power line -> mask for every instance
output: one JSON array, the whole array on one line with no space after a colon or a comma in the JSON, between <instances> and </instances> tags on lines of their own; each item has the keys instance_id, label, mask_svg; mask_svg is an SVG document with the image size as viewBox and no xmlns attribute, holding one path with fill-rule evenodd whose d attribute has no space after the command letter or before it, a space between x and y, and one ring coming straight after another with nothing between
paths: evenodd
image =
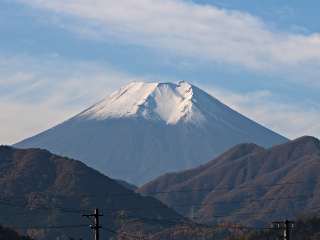
<instances>
[{"instance_id":1,"label":"power line","mask_svg":"<svg viewBox=\"0 0 320 240\"><path fill-rule=\"evenodd\" d=\"M70 208L60 207L55 207L51 205L39 204L34 204L30 205L30 204L26 202L12 201L8 201L1 200L0 203L0 205L7 205L17 207L23 207L28 208L33 207L37 209L48 210L59 210L63 212L81 213L88 210L82 210Z\"/></svg>"},{"instance_id":2,"label":"power line","mask_svg":"<svg viewBox=\"0 0 320 240\"><path fill-rule=\"evenodd\" d=\"M303 195L301 196L297 196L278 198L259 199L243 200L235 201L227 202L229 201L219 202L205 203L193 204L173 205L168 205L152 207L147 207L127 208L121 208L121 210L131 210L150 209L154 209L167 208L168 206L171 208L179 208L195 206L206 206L213 205L232 204L242 203L255 202L267 201L280 200L295 199L299 198L303 198L316 197L320 196L320 195ZM115 209L105 209L102 211L106 211L113 210Z\"/></svg>"},{"instance_id":3,"label":"power line","mask_svg":"<svg viewBox=\"0 0 320 240\"><path fill-rule=\"evenodd\" d=\"M121 215L117 213L110 213L105 215L114 218L125 219L137 221L153 223L165 223L170 225L171 224L188 224L188 223L188 222L184 222L178 221L174 219L168 219L162 220L156 219L144 218L132 216L127 216ZM246 216L262 214L270 214L279 213L292 212L292 210L278 210L274 211L257 212L249 213L240 213L224 215L218 215L207 217L202 217L192 218L195 219L204 219L219 218L223 217L242 216ZM320 209L320 207L316 207L312 208L306 208L296 209L295 211L309 210L313 210ZM211 226L220 227L219 225L209 225ZM189 223L193 224L194 224L194 222L190 222Z\"/></svg>"},{"instance_id":4,"label":"power line","mask_svg":"<svg viewBox=\"0 0 320 240\"><path fill-rule=\"evenodd\" d=\"M184 225L188 222L183 222L175 220L169 219L162 220L156 219L144 218L133 216L124 216L120 214L116 213L110 213L106 216L113 218L132 220L137 221L149 223L155 223L159 224L164 223L170 225L182 224ZM283 211L279 211L278 210L274 211L259 212L253 213L240 213L224 215L216 215L208 217L197 217L192 219L204 219L219 218L223 217L242 216L247 216L261 214L272 214L277 213L292 212L292 210ZM64 212L79 213L81 212L81 210L69 209L65 208L61 208L57 207L59 208L43 208L46 210L51 210L55 209L60 210ZM297 209L294 211L308 210L312 210L319 209L320 207L317 207L313 208L305 208ZM71 226L59 226L55 227L49 227L52 228L56 228L73 227ZM210 227L214 226L215 227L222 227L218 225L209 225ZM87 226L85 225L78 225L74 227L81 226ZM44 227L40 227L38 228L42 228Z\"/></svg>"},{"instance_id":5,"label":"power line","mask_svg":"<svg viewBox=\"0 0 320 240\"><path fill-rule=\"evenodd\" d=\"M29 196L21 195L21 197L11 197L14 199L20 198L25 199L40 198L38 199L45 198L58 198L56 199L63 198L94 197L98 197L119 196L127 196L139 194L147 195L162 194L176 193L193 192L212 191L225 190L242 189L246 188L267 187L280 186L287 185L291 185L307 183L314 183L319 181L300 181L302 182L281 183L270 184L254 185L245 186L227 187L207 188L201 189L179 190L162 191L142 192L135 193L132 189L132 193L121 193L99 194L94 194L72 195L54 195L50 196L48 195L41 197L37 195L33 197ZM4 198L0 197L0 200ZM128 191L130 191L129 188Z\"/></svg>"},{"instance_id":6,"label":"power line","mask_svg":"<svg viewBox=\"0 0 320 240\"><path fill-rule=\"evenodd\" d=\"M228 202L220 202L204 204L176 205L170 207L179 207L194 206L221 204L229 204L247 202L270 201L273 200L294 199L297 198L305 198L317 196L320 196L320 195L305 195L301 196L297 196L280 198L259 199L251 200L238 201ZM70 208L60 207L55 207L51 205L37 204L32 204L32 207L36 207L36 209L47 210L59 210L65 212L69 212L78 213L83 212L88 210ZM6 200L8 201L0 201L0 204L13 206L24 207L31 207L29 203L14 201L10 201ZM153 207L133 208L121 208L121 210L125 210L146 209L153 209L162 208L165 206L156 206L158 207ZM117 210L113 208L114 209L104 209L104 211Z\"/></svg>"},{"instance_id":7,"label":"power line","mask_svg":"<svg viewBox=\"0 0 320 240\"><path fill-rule=\"evenodd\" d=\"M209 225L197 223L189 221L181 221L174 219L154 219L146 218L131 216L127 216L121 215L114 213L110 214L109 213L109 217L119 219L123 219L131 221L147 223L153 223L164 224L174 226L178 225L183 226L198 226L208 228L228 228L247 229L253 229L252 227L244 226L227 226L215 225L209 224ZM267 228L254 228L257 229L269 229Z\"/></svg>"},{"instance_id":8,"label":"power line","mask_svg":"<svg viewBox=\"0 0 320 240\"><path fill-rule=\"evenodd\" d=\"M225 215L217 215L209 217L197 217L192 219L203 219L208 218L206 219L213 218L229 217L232 216L248 216L253 215L266 214L283 213L290 212L294 212L291 210L277 210L273 211L260 212L250 213L240 213ZM295 211L312 210L320 209L320 207L315 207L313 208L304 208L293 210Z\"/></svg>"},{"instance_id":9,"label":"power line","mask_svg":"<svg viewBox=\"0 0 320 240\"><path fill-rule=\"evenodd\" d=\"M35 229L55 229L70 228L74 228L87 227L87 225L80 224L82 225L71 225L55 226L28 226L30 227L23 226L25 227L17 226L19 227L15 226L14 228L18 230Z\"/></svg>"},{"instance_id":10,"label":"power line","mask_svg":"<svg viewBox=\"0 0 320 240\"><path fill-rule=\"evenodd\" d=\"M269 187L287 185L300 184L304 183L319 182L317 181L307 181L305 182L284 183L272 184L254 185L245 186L229 187L211 188L206 189L202 189L184 190L176 190L168 191L150 192L139 193L142 194L147 194L145 195L152 194L157 194L174 193L191 192L210 191L225 190L242 189L246 188L265 187Z\"/></svg>"},{"instance_id":11,"label":"power line","mask_svg":"<svg viewBox=\"0 0 320 240\"><path fill-rule=\"evenodd\" d=\"M120 233L122 232L112 230L108 228L102 226L102 230L103 229L112 233L117 234L115 235L119 236L124 239L122 236L122 235L125 236L131 237L134 238L147 240L146 238L142 238L142 237L135 236L125 233Z\"/></svg>"},{"instance_id":12,"label":"power line","mask_svg":"<svg viewBox=\"0 0 320 240\"><path fill-rule=\"evenodd\" d=\"M154 223L161 224L161 223L169 225L181 225L188 226L192 225L205 227L212 228L223 227L232 228L233 226L208 225L199 224L191 222L185 222L174 220L167 219L163 220L156 219L144 218L132 216L125 216L115 213L110 213L106 215L111 218L124 219L134 221L149 223ZM222 217L234 216L245 215L251 215L269 213L276 213L274 212L280 213L287 212L285 211L271 211L267 212L250 213L238 214L240 213L236 214L225 215L206 217L199 217L198 219ZM62 228L79 227L88 226L86 225L76 225L72 226L44 226L38 227L40 226L34 227L16 227L17 229L44 228ZM317 208L308 208L296 209L298 210L302 210L319 209L320 207L315 207ZM245 226L242 227L233 227L236 228L249 228ZM125 233L116 232L119 234L123 234ZM131 237L135 237L127 234L126 235ZM267 228L258 228L260 229L265 229ZM74 212L74 209L71 211Z\"/></svg>"},{"instance_id":13,"label":"power line","mask_svg":"<svg viewBox=\"0 0 320 240\"><path fill-rule=\"evenodd\" d=\"M125 218L128 220L162 224L161 223L170 225L183 224L187 224L184 222L179 222L170 220L148 219L145 218L143 219L132 216ZM41 204L34 204L33 206L43 210L59 210L64 212L79 213L85 211L83 210L69 208L55 207L47 205ZM270 211L266 212L248 213L240 213L225 215L214 216L208 217L199 217L194 219L216 218L220 217L237 216L264 214L277 213L292 212L292 210L287 211ZM29 203L14 201L1 198L0 204L12 206L25 207L30 207ZM313 195L309 196L297 196L282 198L276 198L251 200L254 201L262 201L269 200L286 199L304 197L309 197ZM49 228L58 228L75 227L86 226L84 225L78 225L74 226L66 226L46 227ZM319 206L314 208L309 208L295 209L294 211L307 210L311 210L319 209ZM117 218L124 217L119 214L114 214ZM244 201L237 201L233 202L228 203L236 203ZM215 204L222 204L222 202L218 203L212 203ZM292 184L298 184L296 183L289 183ZM159 208L157 207L150 207L153 208ZM286 185L285 183L280 185ZM214 225L210 225L211 228ZM259 185L262 186L267 186L265 185ZM302 183L301 181L297 183ZM222 227L218 225L217 227ZM44 228L43 226L39 228ZM111 215L108 216L111 217ZM182 206L184 205L179 205Z\"/></svg>"},{"instance_id":14,"label":"power line","mask_svg":"<svg viewBox=\"0 0 320 240\"><path fill-rule=\"evenodd\" d=\"M170 207L176 207L176 208L180 207L197 206L220 204L229 204L247 202L257 202L261 201L280 200L287 199L302 198L306 198L314 196L320 196L318 195L307 195L303 196L299 196L280 198L260 199L245 201L224 202L201 204L180 205L172 206ZM50 205L38 204L34 204L31 206L38 210L58 210L62 212L69 213L81 213L88 210L68 208L62 207L55 207ZM23 207L30 208L30 207L29 203L14 201L2 201L4 200L0 201L0 205L7 205L15 207ZM207 218L222 217L230 216L245 215L251 215L265 213L269 213L282 212L284 211L271 211L267 212L252 213L240 214L222 215L209 217ZM129 210L150 209L155 209L167 207L168 206L159 206L155 207L150 207L128 208L121 208L121 210ZM294 211L313 209L319 209L317 208L305 208L301 209L297 209ZM117 211L117 209L112 208L114 209L105 209L102 211ZM33 214L31 213L22 213L25 214ZM42 214L38 212L37 212L37 214ZM205 218L203 217L198 217L201 218ZM289 212L292 211L291 209Z\"/></svg>"}]
</instances>

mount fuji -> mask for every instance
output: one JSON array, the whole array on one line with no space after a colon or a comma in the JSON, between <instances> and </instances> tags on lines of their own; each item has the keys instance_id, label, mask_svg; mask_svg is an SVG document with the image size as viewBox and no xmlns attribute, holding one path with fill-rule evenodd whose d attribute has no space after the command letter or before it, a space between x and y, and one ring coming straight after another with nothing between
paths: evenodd
<instances>
[{"instance_id":1,"label":"mount fuji","mask_svg":"<svg viewBox=\"0 0 320 240\"><path fill-rule=\"evenodd\" d=\"M123 87L106 98L66 121L48 130L13 145L18 148L43 148L57 154L80 160L86 164L110 177L124 180L140 186L167 172L180 171L200 165L212 159L238 143L254 143L264 147L269 147L289 140L288 139L262 126L233 110L202 90L184 81L173 83L162 82L158 83L134 82Z\"/></svg>"}]
</instances>

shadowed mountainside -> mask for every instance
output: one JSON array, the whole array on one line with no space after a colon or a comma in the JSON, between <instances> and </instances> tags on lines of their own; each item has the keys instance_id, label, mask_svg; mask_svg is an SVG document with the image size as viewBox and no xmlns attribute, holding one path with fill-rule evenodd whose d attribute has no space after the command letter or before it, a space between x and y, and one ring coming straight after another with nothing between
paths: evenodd
<instances>
[{"instance_id":1,"label":"shadowed mountainside","mask_svg":"<svg viewBox=\"0 0 320 240\"><path fill-rule=\"evenodd\" d=\"M193 218L196 222L213 224L223 222L233 222L258 226L265 226L273 221L281 221L285 219L295 218L300 213L319 210L320 200L320 186L319 182L320 172L320 141L312 137L303 137L267 149L247 143L237 145L208 163L192 169L180 172L166 174L145 185L136 191L140 193L149 193L184 215Z\"/></svg>"},{"instance_id":2,"label":"shadowed mountainside","mask_svg":"<svg viewBox=\"0 0 320 240\"><path fill-rule=\"evenodd\" d=\"M22 232L38 239L67 239L71 237L75 239L91 239L93 234L89 227L91 223L86 217L82 217L82 212L91 212L96 208L103 212L104 216L100 218L100 224L104 227L100 231L101 239L108 239L116 235L109 231L116 231L125 225L128 232L138 222L141 233L146 229L154 228L150 233L158 232L155 220L162 219L170 219L174 221L187 221L182 216L152 197L143 197L124 187L108 177L89 167L79 161L52 154L46 150L38 149L17 149L6 146L0 146L0 191L1 195L0 204L0 220L1 224L19 229L25 229ZM141 217L143 219L142 223L138 221Z\"/></svg>"}]
</instances>

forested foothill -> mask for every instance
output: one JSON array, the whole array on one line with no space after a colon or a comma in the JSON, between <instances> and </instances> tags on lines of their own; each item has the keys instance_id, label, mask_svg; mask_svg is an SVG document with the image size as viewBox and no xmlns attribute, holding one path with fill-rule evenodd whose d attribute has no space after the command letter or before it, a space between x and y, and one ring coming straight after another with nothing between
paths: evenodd
<instances>
[{"instance_id":1,"label":"forested foothill","mask_svg":"<svg viewBox=\"0 0 320 240\"><path fill-rule=\"evenodd\" d=\"M97 209L104 214L100 218L100 238L113 240L124 239L191 239L234 240L275 239L283 234L283 228L268 228L272 221L289 219L295 221L294 228L290 229L292 235L291 240L311 240L320 239L320 215L300 217L302 213L313 213L319 211L318 190L320 143L318 139L310 137L304 137L267 149L251 144L241 144L234 147L212 161L195 169L173 174L167 174L138 189L139 194L123 186L124 182L118 182L102 174L79 161L56 155L42 149L19 149L7 146L0 146L0 225L14 228L12 235L18 239L55 240L65 240L76 239L89 240L93 238L93 233L89 226L93 223L82 215ZM218 210L225 211L224 204L237 203L225 217L220 219L215 216ZM212 190L216 188L223 193L216 197L216 202L210 202L215 192L198 191L203 189ZM199 206L204 207L201 211L196 207L190 209L191 204L186 200L197 199ZM176 207L189 206L179 213L168 207L174 202ZM203 185L204 179L209 174L213 177L210 185ZM146 194L151 193L157 197L161 193L166 193L165 198L158 200ZM273 205L284 209L276 214L269 208ZM230 170L230 174L224 171L221 180L217 171L225 168ZM251 207L251 214L244 214L244 210ZM241 216L242 222L230 216ZM206 202L201 202L201 197L206 195ZM207 212L207 218L197 214ZM255 221L263 227L252 226ZM260 185L254 180L260 176ZM210 218L218 223L209 223ZM231 174L238 172L242 177ZM239 200L238 196L247 197ZM266 159L262 164L260 159ZM216 168L216 174L211 173ZM256 210L252 213L252 206ZM269 212L268 218L264 215ZM181 195L185 200L181 201Z\"/></svg>"},{"instance_id":2,"label":"forested foothill","mask_svg":"<svg viewBox=\"0 0 320 240\"><path fill-rule=\"evenodd\" d=\"M36 149L19 149L6 146L0 146L0 190L1 194L0 203L0 223L20 230L22 234L42 240L53 239L67 240L71 237L75 239L90 239L94 236L89 226L93 224L87 217L83 217L81 213L89 213L96 209L104 213L99 222L104 228L100 229L102 238L109 238L115 235L124 226L135 229L135 225L143 226L140 231L149 231L148 235L157 232L159 227L167 228L172 226L172 222L185 223L190 221L154 198L137 194L132 190L125 188L114 180L85 165L79 161L52 154L48 150ZM160 220L170 219L169 223Z\"/></svg>"},{"instance_id":3,"label":"forested foothill","mask_svg":"<svg viewBox=\"0 0 320 240\"><path fill-rule=\"evenodd\" d=\"M295 219L294 224L290 224L289 234L290 240L320 240L320 214L316 214L311 217L306 217L300 216L296 221ZM252 231L249 233L235 237L230 236L222 240L268 240L283 239L284 233L284 228L282 224L271 224L269 228L265 230L256 231Z\"/></svg>"}]
</instances>

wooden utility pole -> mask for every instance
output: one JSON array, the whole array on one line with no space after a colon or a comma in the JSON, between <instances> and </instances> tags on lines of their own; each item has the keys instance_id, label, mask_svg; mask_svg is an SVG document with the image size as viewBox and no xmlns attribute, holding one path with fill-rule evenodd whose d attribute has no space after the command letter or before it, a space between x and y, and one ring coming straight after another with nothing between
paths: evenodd
<instances>
[{"instance_id":1,"label":"wooden utility pole","mask_svg":"<svg viewBox=\"0 0 320 240\"><path fill-rule=\"evenodd\" d=\"M280 228L280 226L283 226L284 230L283 236L280 236L284 238L284 240L290 240L290 225L291 223L293 227L294 222L293 221L285 220L282 222L272 222L272 226L273 228L273 224L278 224L278 228Z\"/></svg>"},{"instance_id":2,"label":"wooden utility pole","mask_svg":"<svg viewBox=\"0 0 320 240\"><path fill-rule=\"evenodd\" d=\"M83 212L82 216L85 216L89 218L87 219L91 219L89 220L95 225L90 225L90 228L93 229L94 229L94 240L99 240L99 228L103 227L99 225L99 216L103 216L103 213L100 213L99 215L98 209L94 209L94 214L88 213L90 214L84 214ZM93 216L94 218L94 222L90 217Z\"/></svg>"}]
</instances>

